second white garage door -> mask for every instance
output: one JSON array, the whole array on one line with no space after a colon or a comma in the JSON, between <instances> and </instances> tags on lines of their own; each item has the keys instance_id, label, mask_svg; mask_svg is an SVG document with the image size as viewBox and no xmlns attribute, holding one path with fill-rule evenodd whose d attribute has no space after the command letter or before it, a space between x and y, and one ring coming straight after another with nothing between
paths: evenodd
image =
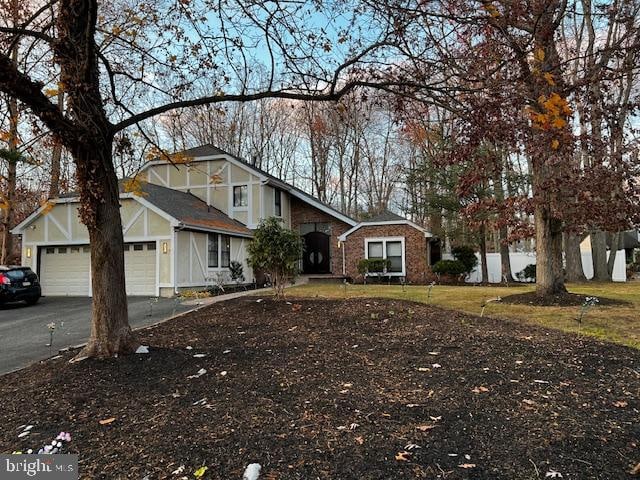
<instances>
[{"instance_id":1,"label":"second white garage door","mask_svg":"<svg viewBox=\"0 0 640 480\"><path fill-rule=\"evenodd\" d=\"M156 242L149 242L147 243L134 243L125 245L125 262L126 284L127 295L152 296L156 295Z\"/></svg>"},{"instance_id":2,"label":"second white garage door","mask_svg":"<svg viewBox=\"0 0 640 480\"><path fill-rule=\"evenodd\" d=\"M46 247L41 249L40 274L43 295L54 296L90 296L90 253L88 246L61 246L59 247ZM156 296L156 242L147 242L145 243L131 243L125 245L125 267L127 295Z\"/></svg>"}]
</instances>

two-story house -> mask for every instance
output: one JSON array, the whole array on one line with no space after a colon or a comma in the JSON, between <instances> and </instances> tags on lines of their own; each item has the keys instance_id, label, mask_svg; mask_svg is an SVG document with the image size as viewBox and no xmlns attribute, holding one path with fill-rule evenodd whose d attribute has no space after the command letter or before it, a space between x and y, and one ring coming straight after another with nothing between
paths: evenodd
<instances>
[{"instance_id":1,"label":"two-story house","mask_svg":"<svg viewBox=\"0 0 640 480\"><path fill-rule=\"evenodd\" d=\"M305 251L300 265L302 273L356 276L358 259L369 257L389 258L395 271L390 273L417 283L423 279L427 268L427 231L401 217L386 218L359 223L301 190L212 145L205 145L182 152L179 157L187 160L175 164L164 160L149 161L138 174L139 190L121 193L121 212L125 245L126 286L128 295L171 296L183 289L201 288L221 280L229 281L229 266L232 261L243 263L246 282L254 281L253 272L247 264L247 246L254 230L262 219L274 216L281 218L285 226L299 231L305 241ZM87 231L78 216L79 199L72 194L55 199L32 214L12 231L22 236L22 263L32 267L40 276L44 295L91 296L90 253Z\"/></svg>"}]
</instances>

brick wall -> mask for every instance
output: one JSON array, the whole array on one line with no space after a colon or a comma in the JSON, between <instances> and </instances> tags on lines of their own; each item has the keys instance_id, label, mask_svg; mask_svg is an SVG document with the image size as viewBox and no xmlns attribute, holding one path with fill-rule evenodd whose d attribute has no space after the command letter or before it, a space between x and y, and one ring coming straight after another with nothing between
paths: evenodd
<instances>
[{"instance_id":1,"label":"brick wall","mask_svg":"<svg viewBox=\"0 0 640 480\"><path fill-rule=\"evenodd\" d=\"M339 236L352 227L351 226L320 210L296 198L291 197L291 229L298 231L301 224L306 223L328 223L330 226L330 244L331 274L342 275L342 252L337 246Z\"/></svg>"},{"instance_id":2,"label":"brick wall","mask_svg":"<svg viewBox=\"0 0 640 480\"><path fill-rule=\"evenodd\" d=\"M405 262L406 280L410 283L425 283L429 273L427 258L427 239L422 232L409 225L398 224L400 225L368 226L363 226L348 236L343 245L346 256L346 274L356 281L362 281L357 268L358 262L365 257L365 238L396 237L405 237Z\"/></svg>"}]
</instances>

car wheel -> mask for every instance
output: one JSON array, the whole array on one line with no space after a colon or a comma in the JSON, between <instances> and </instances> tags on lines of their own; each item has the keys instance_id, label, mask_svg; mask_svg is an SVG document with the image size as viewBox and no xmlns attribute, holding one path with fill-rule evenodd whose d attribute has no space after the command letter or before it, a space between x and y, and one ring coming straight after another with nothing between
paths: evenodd
<instances>
[{"instance_id":1,"label":"car wheel","mask_svg":"<svg viewBox=\"0 0 640 480\"><path fill-rule=\"evenodd\" d=\"M33 297L28 299L27 298L26 303L29 305L34 305L39 301L40 297Z\"/></svg>"}]
</instances>

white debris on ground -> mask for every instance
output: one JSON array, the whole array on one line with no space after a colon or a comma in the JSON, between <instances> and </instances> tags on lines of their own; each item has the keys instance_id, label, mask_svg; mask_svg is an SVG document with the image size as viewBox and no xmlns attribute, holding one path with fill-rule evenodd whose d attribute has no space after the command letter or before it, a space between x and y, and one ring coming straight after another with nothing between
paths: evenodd
<instances>
[{"instance_id":1,"label":"white debris on ground","mask_svg":"<svg viewBox=\"0 0 640 480\"><path fill-rule=\"evenodd\" d=\"M552 469L545 473L545 478L563 478L563 475L559 472Z\"/></svg>"},{"instance_id":2,"label":"white debris on ground","mask_svg":"<svg viewBox=\"0 0 640 480\"><path fill-rule=\"evenodd\" d=\"M256 463L252 463L247 466L245 470L243 475L242 480L257 480L259 477L261 469L262 468L260 464Z\"/></svg>"},{"instance_id":3,"label":"white debris on ground","mask_svg":"<svg viewBox=\"0 0 640 480\"><path fill-rule=\"evenodd\" d=\"M140 345L135 352L137 354L148 354L149 352L149 347L144 345Z\"/></svg>"},{"instance_id":4,"label":"white debris on ground","mask_svg":"<svg viewBox=\"0 0 640 480\"><path fill-rule=\"evenodd\" d=\"M193 357L196 358L202 358L206 356L206 354L194 354Z\"/></svg>"},{"instance_id":5,"label":"white debris on ground","mask_svg":"<svg viewBox=\"0 0 640 480\"><path fill-rule=\"evenodd\" d=\"M188 376L187 378L189 379L198 378L203 375L207 373L207 370L203 368L202 368L194 375Z\"/></svg>"}]
</instances>

